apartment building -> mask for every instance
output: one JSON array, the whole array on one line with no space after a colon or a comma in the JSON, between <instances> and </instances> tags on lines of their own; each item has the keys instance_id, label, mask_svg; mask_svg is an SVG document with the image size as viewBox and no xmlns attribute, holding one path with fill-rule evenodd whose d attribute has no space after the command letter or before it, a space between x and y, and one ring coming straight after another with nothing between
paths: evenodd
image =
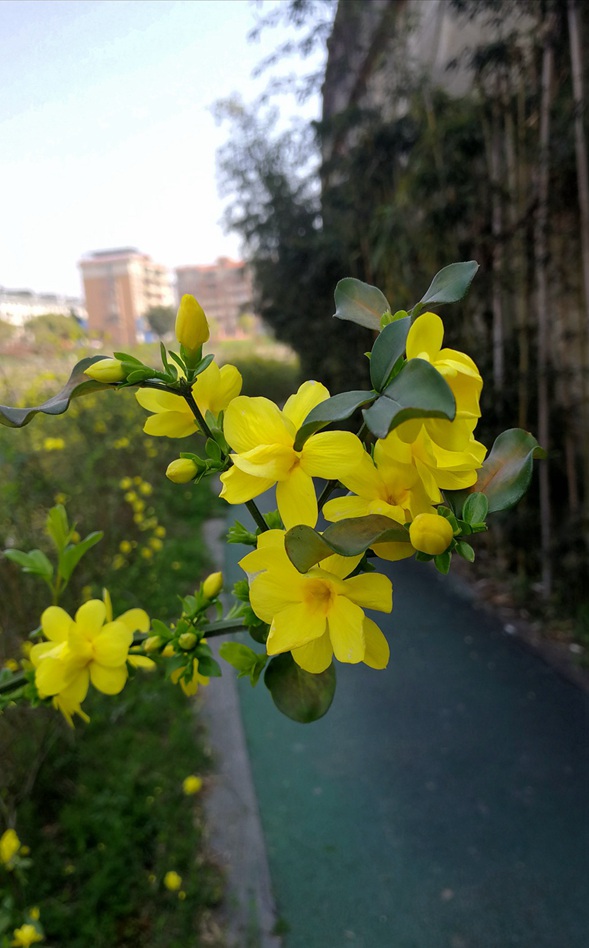
<instances>
[{"instance_id":1,"label":"apartment building","mask_svg":"<svg viewBox=\"0 0 589 948\"><path fill-rule=\"evenodd\" d=\"M16 327L22 327L30 320L41 315L54 314L66 316L73 316L82 322L86 321L86 311L81 299L57 294L36 292L28 289L10 289L0 286L0 319Z\"/></svg>"},{"instance_id":2,"label":"apartment building","mask_svg":"<svg viewBox=\"0 0 589 948\"><path fill-rule=\"evenodd\" d=\"M154 306L174 306L174 296L168 269L163 265L155 263L149 256L134 248L119 248L92 252L84 257L79 264L82 274L88 319L89 332L101 335L115 346L130 347L143 338L145 328L142 322L143 315Z\"/></svg>"},{"instance_id":3,"label":"apartment building","mask_svg":"<svg viewBox=\"0 0 589 948\"><path fill-rule=\"evenodd\" d=\"M239 316L245 312L251 312L253 292L251 276L244 262L231 260L227 257L219 257L214 264L184 266L176 269L176 287L178 302L184 294L190 294L196 297L202 306L216 334L223 336L236 336L239 332Z\"/></svg>"}]
</instances>

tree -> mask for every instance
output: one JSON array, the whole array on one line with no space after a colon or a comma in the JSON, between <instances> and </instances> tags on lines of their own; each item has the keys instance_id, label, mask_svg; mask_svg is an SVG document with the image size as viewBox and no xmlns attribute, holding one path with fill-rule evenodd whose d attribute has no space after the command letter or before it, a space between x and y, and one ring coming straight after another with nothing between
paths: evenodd
<instances>
[{"instance_id":1,"label":"tree","mask_svg":"<svg viewBox=\"0 0 589 948\"><path fill-rule=\"evenodd\" d=\"M173 331L176 312L175 307L159 305L151 307L144 315L144 318L153 332L161 339L168 335Z\"/></svg>"}]
</instances>

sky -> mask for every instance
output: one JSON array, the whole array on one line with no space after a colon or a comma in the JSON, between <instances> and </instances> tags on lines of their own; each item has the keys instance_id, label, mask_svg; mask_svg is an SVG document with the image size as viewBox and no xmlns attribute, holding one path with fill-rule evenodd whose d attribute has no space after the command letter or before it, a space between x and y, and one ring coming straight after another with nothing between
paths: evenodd
<instances>
[{"instance_id":1,"label":"sky","mask_svg":"<svg viewBox=\"0 0 589 948\"><path fill-rule=\"evenodd\" d=\"M240 256L238 236L224 233L220 223L223 207L216 188L215 152L228 136L228 127L216 125L210 110L214 102L237 92L249 103L264 89L270 76L252 79L252 69L288 35L285 26L266 30L258 43L248 43L247 36L261 15L283 0L266 0L262 4L243 0L0 0L0 286L79 296L83 293L77 263L84 254L99 249L134 246L169 267L211 263L220 255ZM283 117L302 113L292 97L286 97L280 104ZM320 105L316 99L304 105L304 117L315 118ZM287 69L308 71L308 63L291 61Z\"/></svg>"}]
</instances>

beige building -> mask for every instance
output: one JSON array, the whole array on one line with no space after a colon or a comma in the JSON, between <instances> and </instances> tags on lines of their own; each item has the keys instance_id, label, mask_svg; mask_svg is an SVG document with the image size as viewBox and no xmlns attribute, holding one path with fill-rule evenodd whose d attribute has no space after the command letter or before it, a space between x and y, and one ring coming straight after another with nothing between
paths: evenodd
<instances>
[{"instance_id":1,"label":"beige building","mask_svg":"<svg viewBox=\"0 0 589 948\"><path fill-rule=\"evenodd\" d=\"M53 314L74 317L83 323L86 319L86 311L81 299L50 293L41 293L31 290L9 289L0 286L0 319L7 322L16 327L22 327L32 319L42 315Z\"/></svg>"},{"instance_id":2,"label":"beige building","mask_svg":"<svg viewBox=\"0 0 589 948\"><path fill-rule=\"evenodd\" d=\"M80 261L88 316L89 332L101 335L115 346L129 347L143 338L144 329L141 318L151 308L157 306L175 306L169 271L165 266L153 262L150 257L134 248L123 248L91 252Z\"/></svg>"},{"instance_id":3,"label":"beige building","mask_svg":"<svg viewBox=\"0 0 589 948\"><path fill-rule=\"evenodd\" d=\"M219 335L234 336L239 333L239 316L246 312L251 312L253 291L251 277L245 263L220 256L214 264L185 266L176 269L177 292L178 302L184 294L191 294L198 300Z\"/></svg>"}]
</instances>

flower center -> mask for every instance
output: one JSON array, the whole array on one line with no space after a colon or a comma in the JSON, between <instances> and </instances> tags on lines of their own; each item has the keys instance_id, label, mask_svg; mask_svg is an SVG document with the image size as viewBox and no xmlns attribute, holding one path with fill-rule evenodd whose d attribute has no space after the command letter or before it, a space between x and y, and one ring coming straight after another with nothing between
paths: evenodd
<instances>
[{"instance_id":1,"label":"flower center","mask_svg":"<svg viewBox=\"0 0 589 948\"><path fill-rule=\"evenodd\" d=\"M318 610L327 615L335 597L335 590L331 584L321 579L309 579L305 585L304 592L304 601L306 605L314 611Z\"/></svg>"}]
</instances>

